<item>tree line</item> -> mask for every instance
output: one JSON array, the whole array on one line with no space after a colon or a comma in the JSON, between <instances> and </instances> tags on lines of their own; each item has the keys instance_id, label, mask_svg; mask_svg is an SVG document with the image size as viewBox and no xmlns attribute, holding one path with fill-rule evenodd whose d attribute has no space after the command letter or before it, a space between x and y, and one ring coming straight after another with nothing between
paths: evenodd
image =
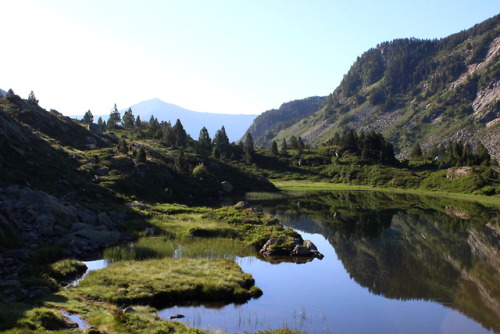
<instances>
[{"instance_id":1,"label":"tree line","mask_svg":"<svg viewBox=\"0 0 500 334\"><path fill-rule=\"evenodd\" d=\"M96 124L100 131L116 129L126 129L135 132L139 138L150 139L157 139L164 146L178 149L182 151L189 150L194 152L204 157L212 156L217 159L243 160L247 163L252 163L254 158L255 152L254 143L252 135L248 133L243 141L238 144L230 142L224 126L216 132L213 140L205 126L200 131L198 140L194 140L187 132L178 118L173 126L170 121L159 121L153 114L147 122L141 120L140 116L135 117L131 108L124 112L122 117L115 104L110 113L108 120L104 121L100 116ZM93 124L94 118L90 110L83 116L82 122L89 125Z\"/></svg>"}]
</instances>

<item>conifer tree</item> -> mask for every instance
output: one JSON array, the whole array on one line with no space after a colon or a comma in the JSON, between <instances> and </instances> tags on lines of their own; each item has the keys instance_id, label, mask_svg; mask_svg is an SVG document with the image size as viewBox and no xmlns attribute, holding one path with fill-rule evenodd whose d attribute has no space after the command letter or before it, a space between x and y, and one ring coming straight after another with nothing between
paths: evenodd
<instances>
[{"instance_id":1,"label":"conifer tree","mask_svg":"<svg viewBox=\"0 0 500 334\"><path fill-rule=\"evenodd\" d=\"M276 142L277 141L273 141L271 148L271 152L274 157L277 157L278 155L278 146Z\"/></svg>"},{"instance_id":2,"label":"conifer tree","mask_svg":"<svg viewBox=\"0 0 500 334\"><path fill-rule=\"evenodd\" d=\"M83 123L87 124L89 125L93 123L94 117L91 111L89 109L84 115L82 119Z\"/></svg>"},{"instance_id":3,"label":"conifer tree","mask_svg":"<svg viewBox=\"0 0 500 334\"><path fill-rule=\"evenodd\" d=\"M293 134L290 138L288 146L291 149L296 149L294 150L298 149L298 141L297 139Z\"/></svg>"},{"instance_id":4,"label":"conifer tree","mask_svg":"<svg viewBox=\"0 0 500 334\"><path fill-rule=\"evenodd\" d=\"M172 128L173 134L175 141L175 146L180 147L186 147L188 139L187 134L180 120L178 118L176 122Z\"/></svg>"},{"instance_id":5,"label":"conifer tree","mask_svg":"<svg viewBox=\"0 0 500 334\"><path fill-rule=\"evenodd\" d=\"M160 125L157 119L152 115L149 121L148 126L148 132L150 137L152 138L156 138L161 135L160 130L161 130Z\"/></svg>"},{"instance_id":6,"label":"conifer tree","mask_svg":"<svg viewBox=\"0 0 500 334\"><path fill-rule=\"evenodd\" d=\"M108 119L107 125L108 129L112 129L118 127L120 122L121 122L121 117L116 104L114 104L114 106L112 110Z\"/></svg>"},{"instance_id":7,"label":"conifer tree","mask_svg":"<svg viewBox=\"0 0 500 334\"><path fill-rule=\"evenodd\" d=\"M284 138L281 146L281 154L286 155L288 152L288 146L286 140L286 138Z\"/></svg>"},{"instance_id":8,"label":"conifer tree","mask_svg":"<svg viewBox=\"0 0 500 334\"><path fill-rule=\"evenodd\" d=\"M419 144L420 143L416 143L412 149L410 153L410 157L414 159L422 159L423 155L422 150Z\"/></svg>"},{"instance_id":9,"label":"conifer tree","mask_svg":"<svg viewBox=\"0 0 500 334\"><path fill-rule=\"evenodd\" d=\"M135 120L132 109L130 107L124 114L122 119L122 123L125 129L132 129L134 128Z\"/></svg>"},{"instance_id":10,"label":"conifer tree","mask_svg":"<svg viewBox=\"0 0 500 334\"><path fill-rule=\"evenodd\" d=\"M99 117L97 123L98 126L101 131L105 131L106 129L106 124L103 120L102 117Z\"/></svg>"},{"instance_id":11,"label":"conifer tree","mask_svg":"<svg viewBox=\"0 0 500 334\"><path fill-rule=\"evenodd\" d=\"M299 153L302 153L305 148L305 145L301 137L299 135L298 140L298 147Z\"/></svg>"},{"instance_id":12,"label":"conifer tree","mask_svg":"<svg viewBox=\"0 0 500 334\"><path fill-rule=\"evenodd\" d=\"M213 142L214 147L217 148L217 151L219 155L224 156L228 154L229 152L229 140L225 130L225 126L222 126L221 129L216 132Z\"/></svg>"},{"instance_id":13,"label":"conifer tree","mask_svg":"<svg viewBox=\"0 0 500 334\"><path fill-rule=\"evenodd\" d=\"M254 154L255 151L253 138L250 132L248 132L246 136L245 141L243 148L245 156L245 161L247 164L251 164L253 160Z\"/></svg>"},{"instance_id":14,"label":"conifer tree","mask_svg":"<svg viewBox=\"0 0 500 334\"><path fill-rule=\"evenodd\" d=\"M28 97L28 102L29 102L35 105L38 105L39 100L35 97L35 95L33 91L31 91Z\"/></svg>"},{"instance_id":15,"label":"conifer tree","mask_svg":"<svg viewBox=\"0 0 500 334\"><path fill-rule=\"evenodd\" d=\"M200 131L200 132L197 144L197 153L205 157L206 157L210 154L211 150L212 141L206 127L203 127Z\"/></svg>"},{"instance_id":16,"label":"conifer tree","mask_svg":"<svg viewBox=\"0 0 500 334\"><path fill-rule=\"evenodd\" d=\"M138 115L135 120L134 125L134 126L137 131L141 131L143 127L142 121L139 115Z\"/></svg>"},{"instance_id":17,"label":"conifer tree","mask_svg":"<svg viewBox=\"0 0 500 334\"><path fill-rule=\"evenodd\" d=\"M477 160L476 164L487 166L491 165L491 157L488 151L481 141L476 148L475 153Z\"/></svg>"}]
</instances>

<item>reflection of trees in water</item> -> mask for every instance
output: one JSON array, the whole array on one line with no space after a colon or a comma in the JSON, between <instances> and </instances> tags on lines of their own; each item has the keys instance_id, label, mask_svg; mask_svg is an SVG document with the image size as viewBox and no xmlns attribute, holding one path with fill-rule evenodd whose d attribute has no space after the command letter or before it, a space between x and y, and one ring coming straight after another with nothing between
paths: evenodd
<instances>
[{"instance_id":1,"label":"reflection of trees in water","mask_svg":"<svg viewBox=\"0 0 500 334\"><path fill-rule=\"evenodd\" d=\"M306 232L320 232L329 240L346 269L354 280L374 293L397 299L418 299L431 300L455 308L482 323L486 328L500 331L500 243L499 211L474 203L415 196L373 192L334 192L305 198L273 202L271 211L279 215L285 224L294 221L291 225ZM294 219L300 217L298 223Z\"/></svg>"}]
</instances>

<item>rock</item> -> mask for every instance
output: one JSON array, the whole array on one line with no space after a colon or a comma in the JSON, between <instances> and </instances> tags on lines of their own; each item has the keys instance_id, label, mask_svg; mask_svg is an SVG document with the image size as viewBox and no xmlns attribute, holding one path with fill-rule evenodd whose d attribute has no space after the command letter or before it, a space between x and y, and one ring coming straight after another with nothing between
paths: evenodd
<instances>
[{"instance_id":1,"label":"rock","mask_svg":"<svg viewBox=\"0 0 500 334\"><path fill-rule=\"evenodd\" d=\"M304 247L305 247L310 251L318 251L317 247L309 240L305 240L304 243Z\"/></svg>"},{"instance_id":2,"label":"rock","mask_svg":"<svg viewBox=\"0 0 500 334\"><path fill-rule=\"evenodd\" d=\"M42 236L49 236L53 234L54 228L54 224L56 221L55 217L49 214L40 214L36 219L35 223L39 232Z\"/></svg>"},{"instance_id":3,"label":"rock","mask_svg":"<svg viewBox=\"0 0 500 334\"><path fill-rule=\"evenodd\" d=\"M176 315L172 315L168 318L171 319L175 319L184 318L185 316L181 314L174 314Z\"/></svg>"},{"instance_id":4,"label":"rock","mask_svg":"<svg viewBox=\"0 0 500 334\"><path fill-rule=\"evenodd\" d=\"M107 176L109 172L110 171L106 168L104 167L100 167L102 168L98 168L94 171L95 175L100 176Z\"/></svg>"},{"instance_id":5,"label":"rock","mask_svg":"<svg viewBox=\"0 0 500 334\"><path fill-rule=\"evenodd\" d=\"M311 256L311 254L310 250L306 247L301 245L297 245L292 251L290 255L295 256Z\"/></svg>"},{"instance_id":6,"label":"rock","mask_svg":"<svg viewBox=\"0 0 500 334\"><path fill-rule=\"evenodd\" d=\"M272 254L272 247L278 243L278 239L272 238L266 242L260 250L259 253L266 254Z\"/></svg>"},{"instance_id":7,"label":"rock","mask_svg":"<svg viewBox=\"0 0 500 334\"><path fill-rule=\"evenodd\" d=\"M240 201L234 205L235 208L244 209L246 209L250 207L250 204L248 202L244 201Z\"/></svg>"},{"instance_id":8,"label":"rock","mask_svg":"<svg viewBox=\"0 0 500 334\"><path fill-rule=\"evenodd\" d=\"M148 205L138 202L128 202L130 203L126 203L126 207L127 206L131 208L137 208L143 210L150 210L150 207Z\"/></svg>"},{"instance_id":9,"label":"rock","mask_svg":"<svg viewBox=\"0 0 500 334\"><path fill-rule=\"evenodd\" d=\"M80 222L91 225L96 225L97 221L97 217L95 213L89 210L79 210L77 213L77 217Z\"/></svg>"},{"instance_id":10,"label":"rock","mask_svg":"<svg viewBox=\"0 0 500 334\"><path fill-rule=\"evenodd\" d=\"M109 228L110 229L112 229L114 224L105 212L102 212L97 215L97 222L99 225L103 225Z\"/></svg>"},{"instance_id":11,"label":"rock","mask_svg":"<svg viewBox=\"0 0 500 334\"><path fill-rule=\"evenodd\" d=\"M227 194L232 192L234 188L232 184L231 183L227 181L222 181L221 184L223 192Z\"/></svg>"},{"instance_id":12,"label":"rock","mask_svg":"<svg viewBox=\"0 0 500 334\"><path fill-rule=\"evenodd\" d=\"M452 167L447 170L447 177L448 179L452 179L466 176L471 174L473 171L472 167Z\"/></svg>"},{"instance_id":13,"label":"rock","mask_svg":"<svg viewBox=\"0 0 500 334\"><path fill-rule=\"evenodd\" d=\"M123 313L137 313L137 312L133 307L129 306L127 307L124 309L123 308Z\"/></svg>"},{"instance_id":14,"label":"rock","mask_svg":"<svg viewBox=\"0 0 500 334\"><path fill-rule=\"evenodd\" d=\"M94 227L92 225L84 223L81 223L77 222L79 223L74 223L71 228L71 231L74 232L75 232L87 229L93 229Z\"/></svg>"}]
</instances>

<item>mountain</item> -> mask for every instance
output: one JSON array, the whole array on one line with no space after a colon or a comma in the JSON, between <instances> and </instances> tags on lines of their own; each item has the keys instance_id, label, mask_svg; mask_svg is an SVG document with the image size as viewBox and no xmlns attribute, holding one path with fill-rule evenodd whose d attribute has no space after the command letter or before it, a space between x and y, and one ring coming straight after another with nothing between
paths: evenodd
<instances>
[{"instance_id":1,"label":"mountain","mask_svg":"<svg viewBox=\"0 0 500 334\"><path fill-rule=\"evenodd\" d=\"M256 115L234 114L226 114L198 112L182 108L176 105L165 102L157 98L141 102L130 107L135 117L140 116L142 121L149 121L152 115L160 121L170 121L173 126L178 118L188 134L197 141L201 128L206 127L211 137L213 138L217 130L224 126L230 141L236 141L240 139L255 119Z\"/></svg>"},{"instance_id":2,"label":"mountain","mask_svg":"<svg viewBox=\"0 0 500 334\"><path fill-rule=\"evenodd\" d=\"M293 135L313 145L324 143L339 131L352 128L361 131L373 130L381 133L393 143L400 157L408 156L410 148L418 142L425 151L434 145L449 141L459 141L470 143L473 147L482 142L494 158L500 159L500 70L500 14L467 30L439 40L401 39L382 43L367 51L356 60L337 88L327 98L324 105L316 111L290 124L287 120L275 119L266 113L265 117L269 119L268 128L281 129L276 133L258 133L257 126L265 114L258 116L249 130L260 145L269 147L273 140L280 141ZM270 111L277 115L279 111Z\"/></svg>"},{"instance_id":3,"label":"mountain","mask_svg":"<svg viewBox=\"0 0 500 334\"><path fill-rule=\"evenodd\" d=\"M5 91L1 89L0 90L0 94L4 96L6 96L6 91Z\"/></svg>"},{"instance_id":4,"label":"mountain","mask_svg":"<svg viewBox=\"0 0 500 334\"><path fill-rule=\"evenodd\" d=\"M277 109L272 109L265 112L258 116L244 135L246 135L249 131L255 139L255 144L258 146L270 146L270 143L266 139L272 138L280 131L292 125L296 122L308 116L323 106L327 97L314 96L303 99L291 101L283 104Z\"/></svg>"}]
</instances>

